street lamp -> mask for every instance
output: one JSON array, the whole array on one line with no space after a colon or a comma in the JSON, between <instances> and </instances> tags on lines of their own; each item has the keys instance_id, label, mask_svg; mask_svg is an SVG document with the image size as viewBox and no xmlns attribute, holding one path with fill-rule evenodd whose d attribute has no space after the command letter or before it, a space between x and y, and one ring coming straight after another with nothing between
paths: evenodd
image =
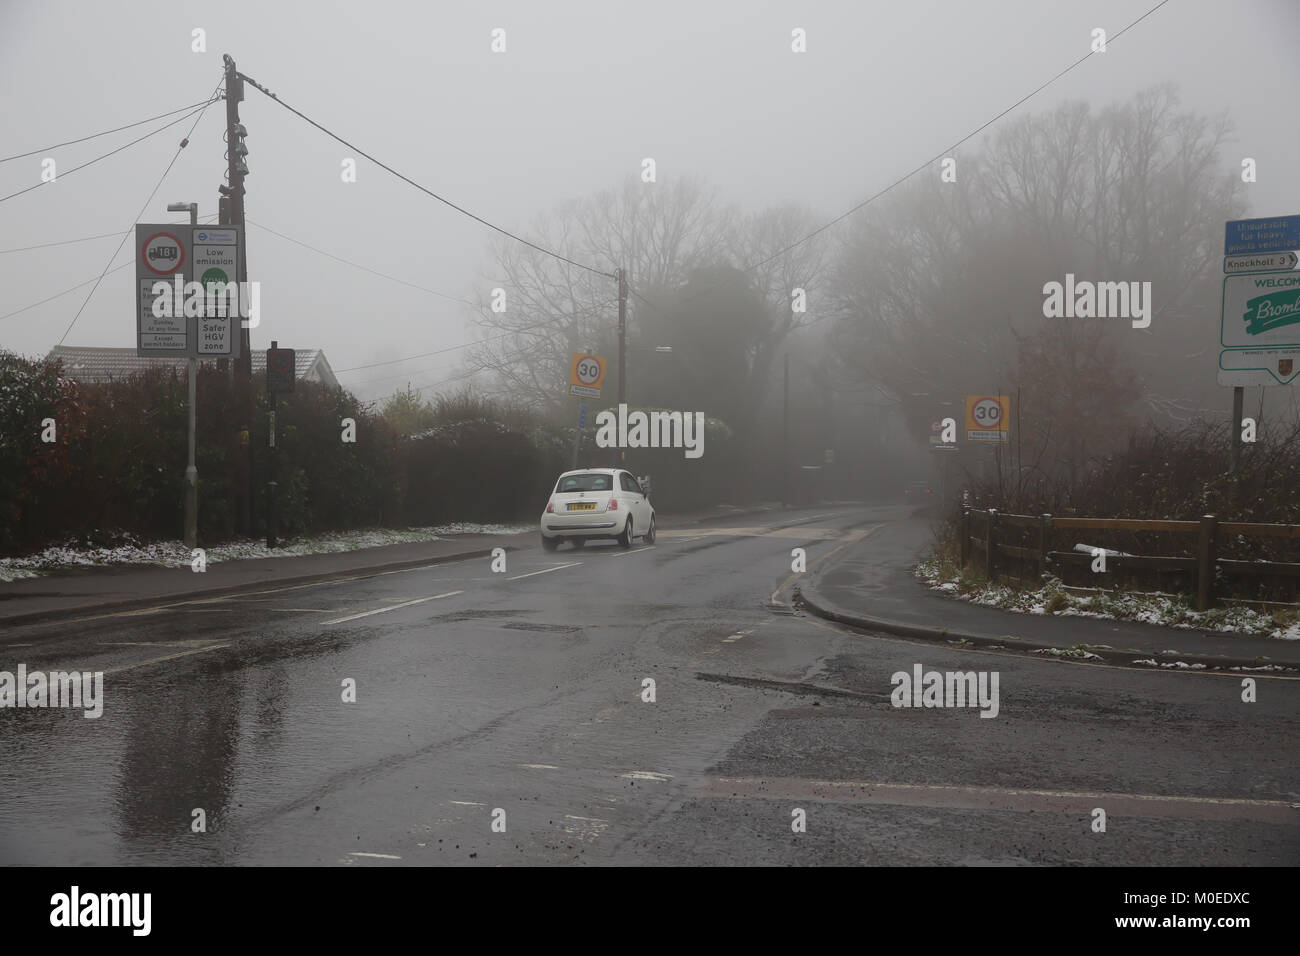
<instances>
[{"instance_id":1,"label":"street lamp","mask_svg":"<svg viewBox=\"0 0 1300 956\"><path fill-rule=\"evenodd\" d=\"M192 549L197 546L197 470L195 460L196 428L196 393L197 359L191 355L188 359L188 461L186 471L184 542L186 547ZM198 203L168 203L167 212L189 212L192 227L198 225Z\"/></svg>"}]
</instances>

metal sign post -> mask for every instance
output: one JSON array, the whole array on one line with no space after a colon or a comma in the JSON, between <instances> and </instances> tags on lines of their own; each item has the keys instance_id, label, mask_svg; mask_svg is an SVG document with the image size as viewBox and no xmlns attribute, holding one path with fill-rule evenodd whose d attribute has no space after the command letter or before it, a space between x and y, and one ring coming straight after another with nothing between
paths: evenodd
<instances>
[{"instance_id":1,"label":"metal sign post","mask_svg":"<svg viewBox=\"0 0 1300 956\"><path fill-rule=\"evenodd\" d=\"M1300 376L1300 272L1293 271L1298 261L1296 250L1300 248L1300 216L1291 215L1226 222L1225 229L1218 384L1233 387L1233 408L1230 426L1230 473L1235 480L1240 468L1244 388L1248 386L1276 386L1293 384Z\"/></svg>"},{"instance_id":2,"label":"metal sign post","mask_svg":"<svg viewBox=\"0 0 1300 956\"><path fill-rule=\"evenodd\" d=\"M277 340L272 342L267 354L266 372L268 393L270 401L268 443L268 478L267 549L274 549L277 545L277 515L276 511L277 473L276 417L278 394L282 392L293 393L296 376L296 353L294 349L279 349Z\"/></svg>"}]
</instances>

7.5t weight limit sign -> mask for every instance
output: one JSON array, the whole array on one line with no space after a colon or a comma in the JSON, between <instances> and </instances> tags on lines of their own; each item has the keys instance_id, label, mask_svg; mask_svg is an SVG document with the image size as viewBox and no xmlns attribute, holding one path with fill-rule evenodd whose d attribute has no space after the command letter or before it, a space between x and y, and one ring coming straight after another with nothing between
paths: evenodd
<instances>
[{"instance_id":1,"label":"7.5t weight limit sign","mask_svg":"<svg viewBox=\"0 0 1300 956\"><path fill-rule=\"evenodd\" d=\"M968 441L988 443L1007 443L1009 439L1008 426L1010 414L1010 396L966 396L966 436Z\"/></svg>"}]
</instances>

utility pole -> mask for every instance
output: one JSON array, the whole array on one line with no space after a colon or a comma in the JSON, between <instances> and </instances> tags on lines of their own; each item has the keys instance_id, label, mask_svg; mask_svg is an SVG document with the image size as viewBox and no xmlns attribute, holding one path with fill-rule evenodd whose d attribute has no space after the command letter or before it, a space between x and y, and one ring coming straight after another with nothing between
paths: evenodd
<instances>
[{"instance_id":1,"label":"utility pole","mask_svg":"<svg viewBox=\"0 0 1300 956\"><path fill-rule=\"evenodd\" d=\"M240 355L235 362L236 413L239 446L235 456L235 485L238 520L243 537L252 536L254 491L252 462L253 450L249 436L252 413L250 332L244 321L240 321ZM239 117L238 105L243 99L243 81L236 69L235 61L228 55L223 55L225 70L227 169L228 186L220 187L228 213L228 224L237 225L245 223L244 178L248 171L244 158L247 153L243 140L247 132ZM245 248L239 256L237 282L247 282L247 253L245 236Z\"/></svg>"},{"instance_id":2,"label":"utility pole","mask_svg":"<svg viewBox=\"0 0 1300 956\"><path fill-rule=\"evenodd\" d=\"M621 407L626 401L625 375L626 371L626 314L628 290L625 269L619 268L617 272L619 304L618 338L619 342L619 371L618 402ZM620 466L626 463L626 450L620 446L619 453Z\"/></svg>"},{"instance_id":3,"label":"utility pole","mask_svg":"<svg viewBox=\"0 0 1300 956\"><path fill-rule=\"evenodd\" d=\"M579 419L575 426L573 461L573 469L577 470L579 466L580 454L583 436L583 429L585 425L585 414L586 408L585 403L580 400L579 407Z\"/></svg>"},{"instance_id":4,"label":"utility pole","mask_svg":"<svg viewBox=\"0 0 1300 956\"><path fill-rule=\"evenodd\" d=\"M268 433L269 437L268 464L269 471L266 545L269 550L277 547L276 493L277 489L276 474L276 428L277 394L272 376L271 357L278 351L278 341L273 340L269 349L266 375L270 402L269 424Z\"/></svg>"},{"instance_id":5,"label":"utility pole","mask_svg":"<svg viewBox=\"0 0 1300 956\"><path fill-rule=\"evenodd\" d=\"M187 549L194 549L197 544L197 479L196 456L196 398L197 358L191 355L187 362L188 380L188 455L185 476L185 519L183 540ZM198 203L172 203L167 206L169 212L188 211L192 228L198 225Z\"/></svg>"},{"instance_id":6,"label":"utility pole","mask_svg":"<svg viewBox=\"0 0 1300 956\"><path fill-rule=\"evenodd\" d=\"M783 422L783 433L782 456L783 469L782 486L782 507L788 507L790 496L789 490L790 472L789 449L789 356L787 352L784 356Z\"/></svg>"},{"instance_id":7,"label":"utility pole","mask_svg":"<svg viewBox=\"0 0 1300 956\"><path fill-rule=\"evenodd\" d=\"M1244 408L1244 387L1238 386L1233 388L1233 418L1230 424L1230 435L1231 441L1230 450L1230 473L1234 481L1238 478L1241 450L1241 438L1242 420Z\"/></svg>"}]
</instances>

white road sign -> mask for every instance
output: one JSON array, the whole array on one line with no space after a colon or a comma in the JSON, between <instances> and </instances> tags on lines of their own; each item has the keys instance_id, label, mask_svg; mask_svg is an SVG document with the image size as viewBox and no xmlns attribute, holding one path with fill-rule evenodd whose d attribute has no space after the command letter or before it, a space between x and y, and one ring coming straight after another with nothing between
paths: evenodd
<instances>
[{"instance_id":1,"label":"white road sign","mask_svg":"<svg viewBox=\"0 0 1300 956\"><path fill-rule=\"evenodd\" d=\"M1223 270L1225 274L1232 275L1289 270L1294 269L1299 261L1295 252L1278 252L1265 254L1230 256L1224 257Z\"/></svg>"},{"instance_id":2,"label":"white road sign","mask_svg":"<svg viewBox=\"0 0 1300 956\"><path fill-rule=\"evenodd\" d=\"M1257 274L1225 277L1223 281L1218 383L1227 386L1284 385L1292 383L1300 374L1300 272L1273 272Z\"/></svg>"},{"instance_id":3,"label":"white road sign","mask_svg":"<svg viewBox=\"0 0 1300 956\"><path fill-rule=\"evenodd\" d=\"M185 316L184 297L178 302L174 296L175 281L200 283L237 281L243 226L200 227L172 224L136 224L137 354L143 356L188 357L238 357L240 316ZM164 315L155 315L154 286L165 282L167 290L161 294L171 297ZM214 299L205 302L205 308L217 305Z\"/></svg>"}]
</instances>

